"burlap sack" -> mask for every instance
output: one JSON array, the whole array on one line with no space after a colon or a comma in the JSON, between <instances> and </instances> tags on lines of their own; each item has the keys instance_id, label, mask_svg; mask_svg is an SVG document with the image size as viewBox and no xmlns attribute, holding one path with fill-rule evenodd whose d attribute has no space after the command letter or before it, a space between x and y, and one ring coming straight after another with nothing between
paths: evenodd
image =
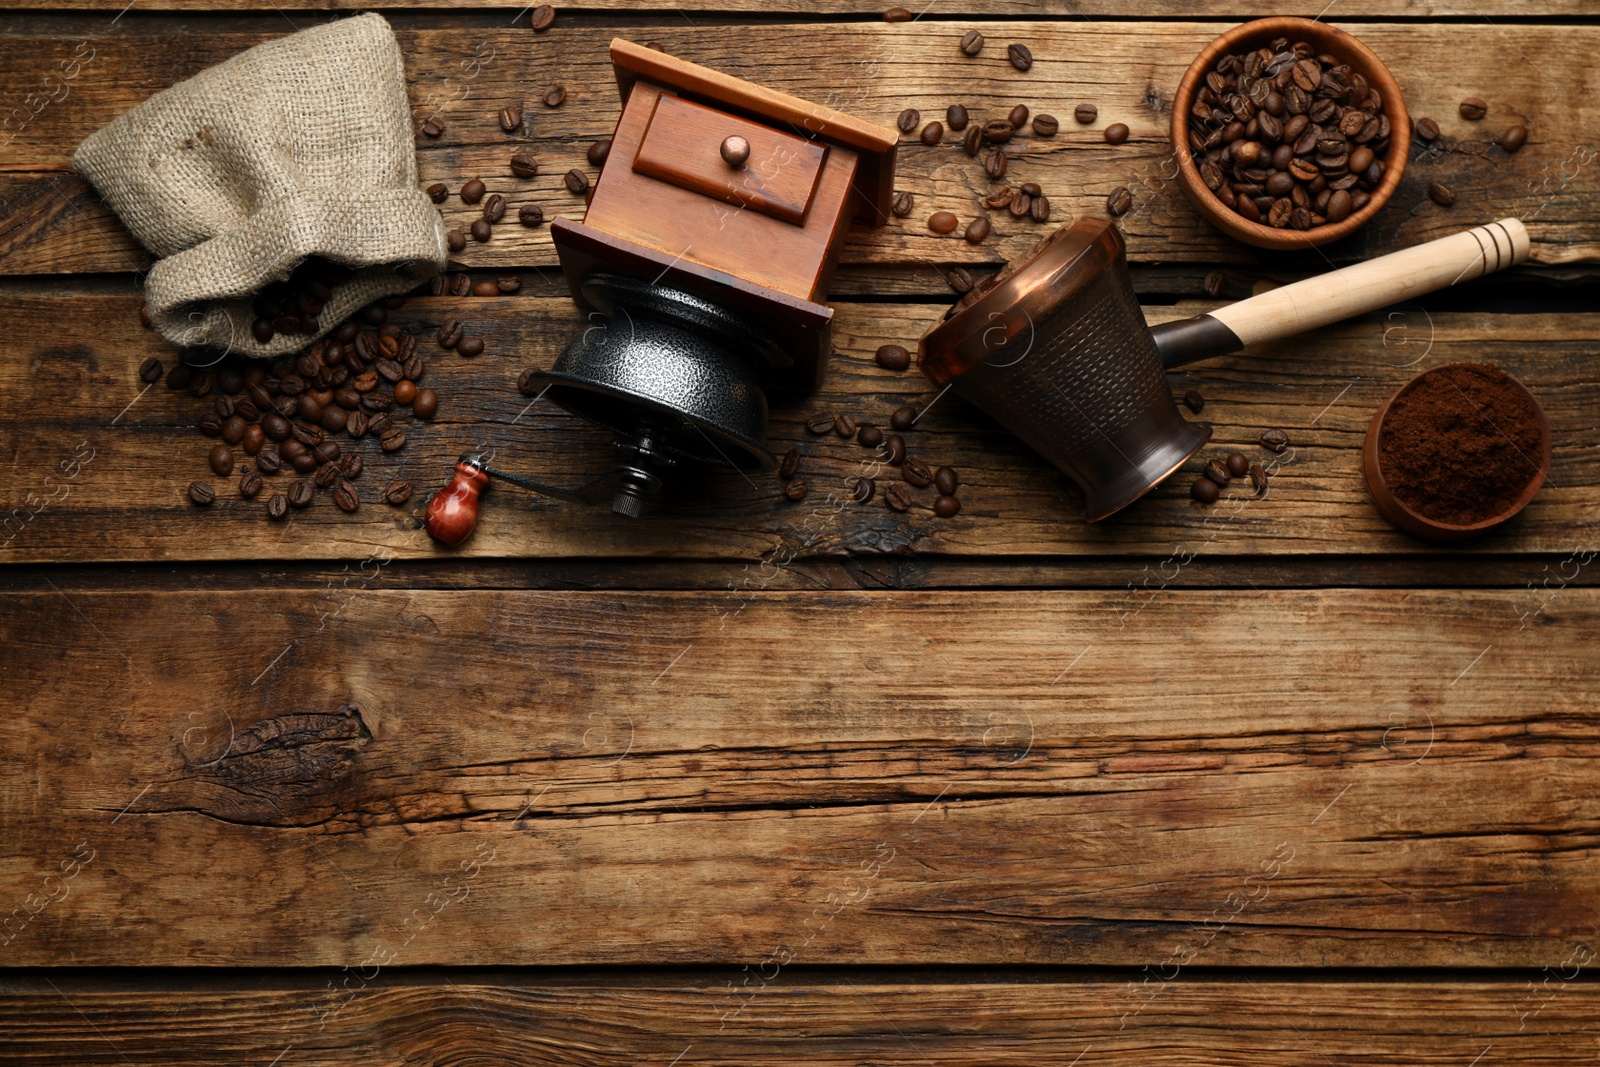
<instances>
[{"instance_id":1,"label":"burlap sack","mask_svg":"<svg viewBox=\"0 0 1600 1067\"><path fill-rule=\"evenodd\" d=\"M318 319L322 334L373 300L413 289L444 267L447 255L443 225L435 206L417 186L414 146L400 50L385 19L370 13L265 42L147 100L82 142L73 162L157 261L144 288L154 325L170 342L221 347L256 357L302 351L315 337L309 334L282 335L263 345L252 335L251 294L288 275L297 262L314 253L357 270L350 283L337 287Z\"/></svg>"}]
</instances>

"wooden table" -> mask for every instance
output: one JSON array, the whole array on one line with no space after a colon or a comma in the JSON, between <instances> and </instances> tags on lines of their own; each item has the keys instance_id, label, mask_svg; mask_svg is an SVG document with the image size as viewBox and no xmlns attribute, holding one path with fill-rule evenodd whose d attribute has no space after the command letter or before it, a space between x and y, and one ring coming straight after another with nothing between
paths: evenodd
<instances>
[{"instance_id":1,"label":"wooden table","mask_svg":"<svg viewBox=\"0 0 1600 1067\"><path fill-rule=\"evenodd\" d=\"M1510 275L1172 376L1204 396L1218 452L1281 426L1293 441L1266 499L1191 505L1185 475L1108 523L1083 525L1079 493L989 420L947 396L910 435L914 453L960 469L964 510L957 518L817 503L851 476L860 450L804 433L809 414L844 410L874 420L933 391L872 363L879 344L914 342L951 301L945 269L991 270L1042 234L1006 217L981 247L927 232L928 211L974 216L985 180L954 144L902 147L898 183L919 201L914 217L851 238L835 289L837 356L822 394L776 398L771 443L804 448L812 500L785 504L772 477L714 476L662 515L639 522L503 490L464 550L441 554L375 492L395 472L438 486L458 452L487 441L516 468L571 482L604 462L604 434L513 389L520 369L549 363L583 320L565 295L547 231L506 224L459 258L475 277L522 276L510 298L414 298L396 318L426 333L456 314L488 338L485 358L430 358L442 412L398 457L372 457L356 515L320 503L279 526L229 492L209 511L188 506L183 487L205 472L199 401L138 382L140 361L173 352L137 321L144 255L69 165L77 142L140 100L263 39L333 18L302 0L4 1L0 99L13 112L0 164L0 503L10 515L0 570L0 1062L80 1064L791 1063L1581 1063L1600 1055L1600 852L1596 525L1600 494L1600 315L1596 311L1600 10L1592 0L1346 0L1325 13L1381 54L1443 141L1415 151L1395 201L1355 238L1322 254L1265 255L1230 242L1202 223L1170 178L1165 107L1186 63L1211 36L1256 12L1217 0L972 0L891 25L868 0L692 0L650 8L599 0L536 36L519 4L390 3L418 113L442 107L446 136L417 142L422 182L481 176L512 200L580 218L560 179L619 112L604 46L617 34L887 124L907 105L932 118L957 101L985 116L1022 102L1066 121L1014 167L1045 187L1059 220L1103 212L1107 192L1127 184L1142 208L1124 220L1137 285L1154 322L1209 306L1202 279L1222 271L1225 299L1504 216L1523 217L1535 239L1532 263ZM1458 359L1495 361L1534 389L1555 430L1550 484L1503 534L1447 549L1399 535L1374 511L1359 474L1359 442L1378 403L1422 367ZM527 100L542 174L512 180L496 110ZM1529 122L1529 145L1509 158L1491 140L1513 117ZM1038 60L1028 75L1004 63L1006 42L1027 42ZM967 61L955 39L976 26L990 45ZM1488 121L1460 121L1457 101L1489 99ZM1425 195L1435 177L1461 194L1448 211ZM533 100L558 80L570 94L553 112ZM1118 120L1133 139L1112 149L1097 131ZM1100 107L1093 128L1069 119L1083 100Z\"/></svg>"}]
</instances>

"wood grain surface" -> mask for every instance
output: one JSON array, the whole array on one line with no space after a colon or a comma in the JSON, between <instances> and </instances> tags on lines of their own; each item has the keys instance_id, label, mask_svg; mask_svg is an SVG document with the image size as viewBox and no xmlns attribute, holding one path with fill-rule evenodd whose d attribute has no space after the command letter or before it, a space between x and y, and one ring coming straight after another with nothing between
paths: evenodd
<instances>
[{"instance_id":1,"label":"wood grain surface","mask_svg":"<svg viewBox=\"0 0 1600 1067\"><path fill-rule=\"evenodd\" d=\"M1160 560L1242 554L1423 553L1434 547L1394 531L1372 505L1359 468L1362 436L1381 401L1424 367L1454 360L1491 360L1522 379L1541 400L1555 431L1551 479L1527 511L1508 529L1462 552L1566 554L1594 543L1592 521L1600 495L1600 386L1585 363L1600 338L1600 315L1429 315L1412 305L1248 354L1211 361L1170 377L1176 394L1196 388L1208 402L1199 418L1215 426L1214 442L1167 484L1108 522L1085 525L1078 488L953 393L937 401L906 438L913 456L959 469L963 512L953 520L935 519L929 489L905 515L849 501L851 478L897 476L861 446L803 429L811 413L847 411L883 426L899 404L928 405L938 395L915 370L898 376L876 367L872 353L885 342L912 346L943 305L841 303L835 322L835 356L822 394L775 396L769 444L778 453L797 446L813 493L799 505L782 500L777 477L724 471L683 480L681 494L639 522L501 486L489 492L478 532L457 554L476 556L657 556L779 561L798 557L895 554L1137 556ZM427 491L444 485L457 455L478 447L495 448L498 463L556 484L581 484L611 464L609 433L514 389L524 366L547 366L586 324L568 299L418 298L395 315L421 332L428 378L444 399L432 425L412 425L406 451L389 457L366 440L361 511L347 516L322 498L284 525L267 522L262 501L239 500L234 479L215 478L205 463L213 442L193 429L211 402L140 384L137 367L152 354L173 361L171 346L138 325L136 294L70 298L28 294L0 301L0 484L0 502L11 517L0 556L16 561L364 558L376 550L407 559L442 554L416 527L422 493L404 510L379 504L376 496L391 477L406 476ZM1208 510L1189 501L1188 484L1207 458L1233 448L1281 465L1265 499L1231 487L1229 499ZM432 335L445 315L455 315L488 338L489 352L474 362L437 348ZM204 512L188 504L185 487L196 478L215 484L220 502ZM1255 442L1269 426L1286 430L1294 449L1275 458ZM1150 581L1142 562L1128 565L1130 581ZM1152 320L1174 317L1173 308L1151 308Z\"/></svg>"},{"instance_id":2,"label":"wood grain surface","mask_svg":"<svg viewBox=\"0 0 1600 1067\"><path fill-rule=\"evenodd\" d=\"M733 35L706 32L681 20L647 28L590 22L541 35L504 27L399 30L417 116L438 115L448 128L440 139L417 138L422 182L483 179L515 206L537 201L548 216L581 217L582 202L565 191L561 178L616 122L619 104L605 47L613 36L650 37L685 58L890 126L903 107L918 107L926 122L960 101L981 121L1021 102L1064 119L1055 138L1029 138L1006 178L1040 183L1052 202L1054 221L1104 213L1106 196L1120 185L1132 189L1137 206L1122 222L1134 262L1280 263L1282 258L1233 243L1202 221L1178 187L1166 138L1168 102L1186 65L1220 28L1213 23L1022 22L982 24L993 41L1028 40L1037 58L1031 73L1018 73L995 45L974 61L961 56L948 26L873 22L750 26ZM1600 210L1599 97L1562 88L1555 72L1583 69L1600 47L1600 26L1346 23L1387 62L1404 88L1412 117L1435 116L1446 133L1433 147L1418 147L1391 205L1353 238L1302 257L1306 270L1404 247L1504 216L1522 217L1533 236L1535 264L1572 264L1600 260L1596 211ZM146 257L70 168L70 153L82 139L152 93L277 32L159 32L159 19L110 34L104 21L84 19L75 32L20 33L0 38L0 100L33 101L12 123L0 162L0 270L9 274L141 270ZM936 209L974 217L989 178L949 137L942 145L902 144L897 185L918 198L914 214L877 231L854 229L841 257L844 264L997 263L1030 247L1044 231L1037 223L996 216L995 233L982 247L929 232L924 221ZM461 253L465 266L497 268L555 264L547 230L501 224L492 241ZM513 139L499 130L495 113L510 102L526 102L532 133ZM1528 145L1510 157L1492 142L1512 121L1529 124ZM534 179L514 179L507 168L511 152L529 146L542 164ZM1473 93L1493 100L1489 119L1471 124L1456 115L1458 100ZM568 86L567 104L552 112L533 99L551 81ZM1448 210L1428 200L1427 187L1436 178L1455 188L1460 200ZM1118 120L1133 130L1127 145L1106 146L1100 130ZM1096 102L1100 118L1087 128L1070 119L1077 102ZM452 199L443 209L451 225L468 223L477 211Z\"/></svg>"},{"instance_id":3,"label":"wood grain surface","mask_svg":"<svg viewBox=\"0 0 1600 1067\"><path fill-rule=\"evenodd\" d=\"M841 594L389 591L376 564L318 591L46 592L8 595L0 632L7 654L0 899L15 901L5 949L9 966L355 966L382 949L396 965L651 964L759 960L787 949L797 962L1119 965L1552 966L1596 930L1595 761L1600 592L1565 588L1536 613L1517 591L1171 591L1134 603L1118 591Z\"/></svg>"},{"instance_id":4,"label":"wood grain surface","mask_svg":"<svg viewBox=\"0 0 1600 1067\"><path fill-rule=\"evenodd\" d=\"M537 1065L838 1065L900 1062L979 1067L1042 1064L1133 1065L1259 1064L1310 1067L1339 1063L1366 1065L1467 1064L1474 1059L1519 1066L1588 1063L1594 1056L1598 992L1558 961L1545 972L1456 982L1325 980L1178 975L1157 983L1136 1013L1126 1007L1145 979L1017 971L964 980L942 975L915 982L879 974L829 979L800 967L761 979L753 966L628 982L611 977L542 980L517 974L362 972L370 981L333 972L295 977L125 982L65 977L0 980L0 1019L16 1065L119 1063L195 1067L278 1061L288 1067L496 1062Z\"/></svg>"}]
</instances>

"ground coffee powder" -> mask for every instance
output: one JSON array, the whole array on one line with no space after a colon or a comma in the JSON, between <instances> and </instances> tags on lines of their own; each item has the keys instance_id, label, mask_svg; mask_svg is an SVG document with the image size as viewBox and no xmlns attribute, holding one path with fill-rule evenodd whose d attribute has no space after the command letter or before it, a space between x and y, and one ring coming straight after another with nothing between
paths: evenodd
<instances>
[{"instance_id":1,"label":"ground coffee powder","mask_svg":"<svg viewBox=\"0 0 1600 1067\"><path fill-rule=\"evenodd\" d=\"M1454 525L1470 525L1493 518L1509 508L1539 473L1542 435L1538 408L1510 376L1491 364L1462 364L1442 367L1424 375L1392 402L1379 434L1379 465L1386 483L1395 498L1425 518Z\"/></svg>"}]
</instances>

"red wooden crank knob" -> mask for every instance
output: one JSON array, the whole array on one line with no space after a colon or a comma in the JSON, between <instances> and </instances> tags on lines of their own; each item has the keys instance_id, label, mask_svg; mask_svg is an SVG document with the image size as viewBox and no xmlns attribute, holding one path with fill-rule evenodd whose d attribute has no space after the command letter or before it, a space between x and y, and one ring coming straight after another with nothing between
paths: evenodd
<instances>
[{"instance_id":1,"label":"red wooden crank knob","mask_svg":"<svg viewBox=\"0 0 1600 1067\"><path fill-rule=\"evenodd\" d=\"M477 523L480 493L489 486L489 478L480 467L469 461L463 460L457 463L453 479L448 486L434 495L426 509L425 528L430 536L444 545L454 546L466 539L473 531Z\"/></svg>"}]
</instances>

